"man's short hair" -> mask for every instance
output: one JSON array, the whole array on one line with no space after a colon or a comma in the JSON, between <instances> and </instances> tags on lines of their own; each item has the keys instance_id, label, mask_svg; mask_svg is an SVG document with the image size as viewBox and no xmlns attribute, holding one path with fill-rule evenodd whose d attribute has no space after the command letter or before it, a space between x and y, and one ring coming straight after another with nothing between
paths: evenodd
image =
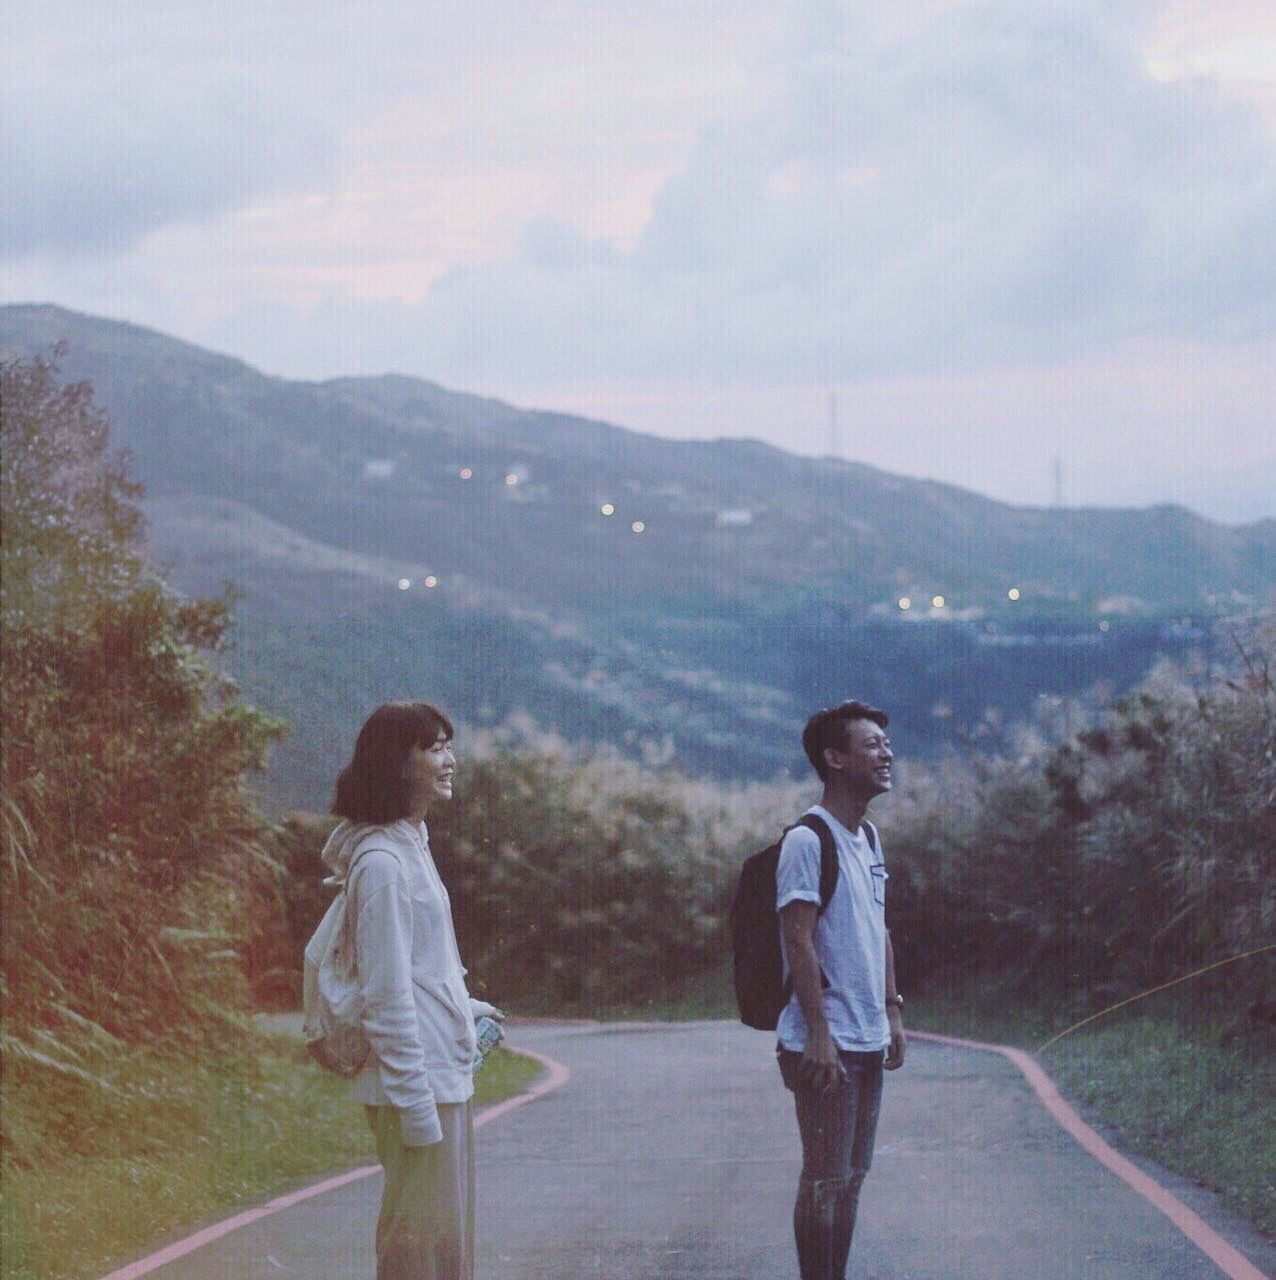
<instances>
[{"instance_id":1,"label":"man's short hair","mask_svg":"<svg viewBox=\"0 0 1276 1280\"><path fill-rule=\"evenodd\" d=\"M802 741L806 755L822 781L827 781L829 770L823 754L826 748L841 749L845 746L847 727L851 721L864 719L872 721L885 731L890 720L886 712L857 700L847 700L836 706L818 711L808 721L803 732Z\"/></svg>"}]
</instances>

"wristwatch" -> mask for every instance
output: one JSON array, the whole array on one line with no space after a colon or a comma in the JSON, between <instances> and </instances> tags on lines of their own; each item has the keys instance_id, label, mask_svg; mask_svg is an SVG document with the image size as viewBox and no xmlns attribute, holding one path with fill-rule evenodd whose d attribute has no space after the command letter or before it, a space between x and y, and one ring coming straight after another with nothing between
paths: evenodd
<instances>
[{"instance_id":1,"label":"wristwatch","mask_svg":"<svg viewBox=\"0 0 1276 1280\"><path fill-rule=\"evenodd\" d=\"M895 993L895 995L886 997L885 1003L888 1007L892 1006L902 1011L904 1000L902 994Z\"/></svg>"}]
</instances>

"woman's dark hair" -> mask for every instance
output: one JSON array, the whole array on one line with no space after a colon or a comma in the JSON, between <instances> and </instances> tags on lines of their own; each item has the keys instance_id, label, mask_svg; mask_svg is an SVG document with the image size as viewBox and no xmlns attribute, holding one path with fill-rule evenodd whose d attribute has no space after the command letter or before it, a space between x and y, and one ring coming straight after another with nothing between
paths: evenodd
<instances>
[{"instance_id":1,"label":"woman's dark hair","mask_svg":"<svg viewBox=\"0 0 1276 1280\"><path fill-rule=\"evenodd\" d=\"M331 811L338 816L360 823L385 824L407 817L411 811L405 772L408 755L414 747L431 747L440 739L451 740L454 729L447 715L427 702L391 702L378 707L368 718L359 733L352 758L337 779Z\"/></svg>"},{"instance_id":2,"label":"woman's dark hair","mask_svg":"<svg viewBox=\"0 0 1276 1280\"><path fill-rule=\"evenodd\" d=\"M827 781L829 771L823 753L826 748L841 749L845 746L847 726L850 722L863 719L874 722L885 731L889 719L886 712L856 700L848 700L834 707L822 709L810 718L803 732L803 747L810 762L822 781Z\"/></svg>"}]
</instances>

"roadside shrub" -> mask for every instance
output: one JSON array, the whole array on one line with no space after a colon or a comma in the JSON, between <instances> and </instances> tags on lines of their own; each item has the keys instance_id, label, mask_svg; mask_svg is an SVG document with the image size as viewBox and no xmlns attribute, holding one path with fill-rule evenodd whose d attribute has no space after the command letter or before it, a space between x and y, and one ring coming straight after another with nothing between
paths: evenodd
<instances>
[{"instance_id":1,"label":"roadside shrub","mask_svg":"<svg viewBox=\"0 0 1276 1280\"><path fill-rule=\"evenodd\" d=\"M141 520L124 458L110 452L107 427L86 386L62 387L48 362L12 360L0 364L3 522L2 673L4 754L0 774L6 1070L77 1073L84 1058L76 1046L107 1040L196 1043L218 1032L225 1011L248 1008L241 951L267 925L272 868L264 849L268 832L245 781L281 732L280 724L244 705L211 660L226 640L229 600L183 601L152 574L141 553Z\"/></svg>"},{"instance_id":2,"label":"roadside shrub","mask_svg":"<svg viewBox=\"0 0 1276 1280\"><path fill-rule=\"evenodd\" d=\"M1273 627L1269 619L1244 638L1238 671L1219 674L1203 692L1167 666L1089 726L1052 745L1026 737L1012 755L972 751L935 769L908 769L906 783L886 808L894 933L903 982L951 987L976 976L998 976L1011 988L1079 999L1082 1007L1099 1007L1267 945L1276 931L1276 695L1272 689ZM1236 963L1193 981L1202 1002L1223 987L1237 1016L1271 1007L1271 956Z\"/></svg>"},{"instance_id":3,"label":"roadside shrub","mask_svg":"<svg viewBox=\"0 0 1276 1280\"><path fill-rule=\"evenodd\" d=\"M274 868L271 880L271 911L263 929L250 939L244 954L245 968L256 1005L262 1009L285 1010L297 1008L300 1001L304 947L333 898L333 890L323 883L328 873L319 857L325 842L338 820L332 816L297 813L290 815L276 828L270 846Z\"/></svg>"},{"instance_id":4,"label":"roadside shrub","mask_svg":"<svg viewBox=\"0 0 1276 1280\"><path fill-rule=\"evenodd\" d=\"M890 869L888 908L900 983L909 992L959 989L977 979L1086 1013L1269 942L1276 924L1276 720L1266 669L1272 650L1271 630L1258 629L1246 641L1252 667L1201 692L1167 668L1133 696L1090 716L1043 699L1041 723L928 767L902 760L895 793L874 806ZM819 795L815 782L726 787L636 765L609 751L575 756L560 743L542 741L540 753L486 744L458 767L456 800L432 820L432 846L443 870L473 986L501 999L550 1008L658 1005L726 970L726 910L742 858L761 847ZM264 965L279 993L298 989L301 948L328 901L317 856L332 820L294 817L285 825L278 859L289 870L278 892L292 948ZM1270 961L1256 958L1195 981L1202 1001L1225 984L1235 1016L1271 1016Z\"/></svg>"}]
</instances>

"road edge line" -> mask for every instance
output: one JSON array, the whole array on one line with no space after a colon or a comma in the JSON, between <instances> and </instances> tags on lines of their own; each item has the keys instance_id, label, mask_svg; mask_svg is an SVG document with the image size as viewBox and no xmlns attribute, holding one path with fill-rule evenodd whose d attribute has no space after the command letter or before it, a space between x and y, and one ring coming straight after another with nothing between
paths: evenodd
<instances>
[{"instance_id":1,"label":"road edge line","mask_svg":"<svg viewBox=\"0 0 1276 1280\"><path fill-rule=\"evenodd\" d=\"M123 1266L103 1276L100 1280L134 1280L183 1257L237 1230L302 1202L380 1172L381 1165L375 1164L354 1169L280 1196L257 1208L244 1211L175 1242L141 1259ZM486 1107L475 1116L474 1125L476 1129L559 1088L570 1079L570 1070L564 1065L540 1053L510 1045L512 1051L537 1062L550 1073L526 1092Z\"/></svg>"},{"instance_id":2,"label":"road edge line","mask_svg":"<svg viewBox=\"0 0 1276 1280\"><path fill-rule=\"evenodd\" d=\"M1117 1151L1064 1100L1056 1084L1033 1056L1020 1049L921 1031L908 1030L908 1037L1000 1054L1015 1065L1051 1116L1087 1153L1128 1185L1161 1213L1232 1280L1269 1280L1262 1271L1171 1192Z\"/></svg>"}]
</instances>

